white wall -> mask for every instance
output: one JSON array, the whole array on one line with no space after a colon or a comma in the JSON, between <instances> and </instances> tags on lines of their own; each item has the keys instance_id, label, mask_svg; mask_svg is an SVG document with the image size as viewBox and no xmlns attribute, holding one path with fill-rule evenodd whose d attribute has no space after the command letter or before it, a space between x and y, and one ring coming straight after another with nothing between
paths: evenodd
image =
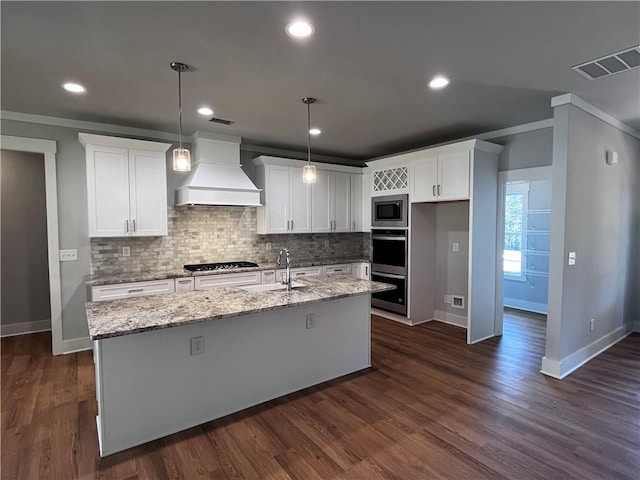
<instances>
[{"instance_id":1,"label":"white wall","mask_svg":"<svg viewBox=\"0 0 640 480\"><path fill-rule=\"evenodd\" d=\"M640 309L638 260L639 252L639 182L640 140L624 132L570 104L554 107L554 145L553 162L551 255L547 341L543 372L559 378L569 373L591 357L621 338L631 329ZM605 164L605 155L608 150L618 151L619 164L611 166ZM567 266L567 256L569 251L576 252L577 261L575 266ZM589 321L595 318L595 331L589 332Z\"/></svg>"},{"instance_id":2,"label":"white wall","mask_svg":"<svg viewBox=\"0 0 640 480\"><path fill-rule=\"evenodd\" d=\"M488 139L488 141L505 146L499 156L499 171L511 170L544 166L551 165L553 156L553 127L540 129L502 137Z\"/></svg>"}]
</instances>

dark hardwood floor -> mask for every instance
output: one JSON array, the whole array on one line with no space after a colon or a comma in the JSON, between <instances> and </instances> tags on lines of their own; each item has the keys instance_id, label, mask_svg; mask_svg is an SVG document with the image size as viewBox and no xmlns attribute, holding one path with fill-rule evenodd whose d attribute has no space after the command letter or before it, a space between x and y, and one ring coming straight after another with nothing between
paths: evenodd
<instances>
[{"instance_id":1,"label":"dark hardwood floor","mask_svg":"<svg viewBox=\"0 0 640 480\"><path fill-rule=\"evenodd\" d=\"M98 456L93 362L90 352L52 357L49 333L2 339L1 472L2 479L206 479L436 479L587 479L640 478L640 334L634 333L561 382L538 374L544 349L544 320L509 314L505 322L505 336L467 347L463 329L435 322L411 327L374 317L372 328L372 368L103 459Z\"/></svg>"}]
</instances>

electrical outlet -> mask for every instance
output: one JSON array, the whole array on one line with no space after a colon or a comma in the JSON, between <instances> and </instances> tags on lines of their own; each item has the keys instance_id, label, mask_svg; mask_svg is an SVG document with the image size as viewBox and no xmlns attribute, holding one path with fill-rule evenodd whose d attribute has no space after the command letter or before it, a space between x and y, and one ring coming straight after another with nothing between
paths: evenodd
<instances>
[{"instance_id":1,"label":"electrical outlet","mask_svg":"<svg viewBox=\"0 0 640 480\"><path fill-rule=\"evenodd\" d=\"M131 253L130 246L123 246L122 249L122 256L127 257L129 257Z\"/></svg>"},{"instance_id":2,"label":"electrical outlet","mask_svg":"<svg viewBox=\"0 0 640 480\"><path fill-rule=\"evenodd\" d=\"M453 242L452 247L453 252L459 252L459 243L457 242Z\"/></svg>"},{"instance_id":3,"label":"electrical outlet","mask_svg":"<svg viewBox=\"0 0 640 480\"><path fill-rule=\"evenodd\" d=\"M591 318L589 324L589 331L592 332L595 330L595 319Z\"/></svg>"},{"instance_id":4,"label":"electrical outlet","mask_svg":"<svg viewBox=\"0 0 640 480\"><path fill-rule=\"evenodd\" d=\"M451 304L452 300L451 299L451 295L444 294L444 303L447 304Z\"/></svg>"},{"instance_id":5,"label":"electrical outlet","mask_svg":"<svg viewBox=\"0 0 640 480\"><path fill-rule=\"evenodd\" d=\"M65 250L60 250L59 253L59 261L61 262L72 261L77 261L78 259L78 254L77 249L69 249Z\"/></svg>"},{"instance_id":6,"label":"electrical outlet","mask_svg":"<svg viewBox=\"0 0 640 480\"><path fill-rule=\"evenodd\" d=\"M306 328L309 329L314 328L315 326L315 314L313 313L306 315Z\"/></svg>"},{"instance_id":7,"label":"electrical outlet","mask_svg":"<svg viewBox=\"0 0 640 480\"><path fill-rule=\"evenodd\" d=\"M272 249L272 245L271 242L266 242L265 247L266 247L266 251L270 251Z\"/></svg>"},{"instance_id":8,"label":"electrical outlet","mask_svg":"<svg viewBox=\"0 0 640 480\"><path fill-rule=\"evenodd\" d=\"M203 335L198 337L194 337L190 339L191 347L191 355L196 355L200 354L204 352L204 339Z\"/></svg>"},{"instance_id":9,"label":"electrical outlet","mask_svg":"<svg viewBox=\"0 0 640 480\"><path fill-rule=\"evenodd\" d=\"M568 255L568 265L571 266L575 265L576 263L576 252L569 252Z\"/></svg>"}]
</instances>

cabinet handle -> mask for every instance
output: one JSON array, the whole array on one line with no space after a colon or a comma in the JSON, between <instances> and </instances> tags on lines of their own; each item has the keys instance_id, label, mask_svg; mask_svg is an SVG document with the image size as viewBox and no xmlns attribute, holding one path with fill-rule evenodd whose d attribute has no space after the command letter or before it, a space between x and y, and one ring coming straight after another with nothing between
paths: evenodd
<instances>
[{"instance_id":1,"label":"cabinet handle","mask_svg":"<svg viewBox=\"0 0 640 480\"><path fill-rule=\"evenodd\" d=\"M181 280L177 283L184 284L189 284L190 282L190 280Z\"/></svg>"},{"instance_id":2,"label":"cabinet handle","mask_svg":"<svg viewBox=\"0 0 640 480\"><path fill-rule=\"evenodd\" d=\"M438 196L442 195L441 194L441 186L442 185L438 184L437 189Z\"/></svg>"},{"instance_id":3,"label":"cabinet handle","mask_svg":"<svg viewBox=\"0 0 640 480\"><path fill-rule=\"evenodd\" d=\"M132 220L133 228L133 232L136 232L136 220L134 219Z\"/></svg>"},{"instance_id":4,"label":"cabinet handle","mask_svg":"<svg viewBox=\"0 0 640 480\"><path fill-rule=\"evenodd\" d=\"M293 231L293 220L291 220L291 229L289 230Z\"/></svg>"},{"instance_id":5,"label":"cabinet handle","mask_svg":"<svg viewBox=\"0 0 640 480\"><path fill-rule=\"evenodd\" d=\"M125 230L128 234L129 230L129 220L127 220L129 219L125 220Z\"/></svg>"},{"instance_id":6,"label":"cabinet handle","mask_svg":"<svg viewBox=\"0 0 640 480\"><path fill-rule=\"evenodd\" d=\"M435 198L436 194L436 185L432 185L432 196L434 196Z\"/></svg>"},{"instance_id":7,"label":"cabinet handle","mask_svg":"<svg viewBox=\"0 0 640 480\"><path fill-rule=\"evenodd\" d=\"M369 265L365 266L365 276L367 276L367 278L369 274L368 270L368 266Z\"/></svg>"},{"instance_id":8,"label":"cabinet handle","mask_svg":"<svg viewBox=\"0 0 640 480\"><path fill-rule=\"evenodd\" d=\"M144 288L139 288L137 289L131 289L127 292L130 293L140 293L144 292Z\"/></svg>"},{"instance_id":9,"label":"cabinet handle","mask_svg":"<svg viewBox=\"0 0 640 480\"><path fill-rule=\"evenodd\" d=\"M298 276L303 276L307 273L305 272L299 272L294 275Z\"/></svg>"},{"instance_id":10,"label":"cabinet handle","mask_svg":"<svg viewBox=\"0 0 640 480\"><path fill-rule=\"evenodd\" d=\"M342 269L334 269L334 272L341 272L344 270Z\"/></svg>"}]
</instances>

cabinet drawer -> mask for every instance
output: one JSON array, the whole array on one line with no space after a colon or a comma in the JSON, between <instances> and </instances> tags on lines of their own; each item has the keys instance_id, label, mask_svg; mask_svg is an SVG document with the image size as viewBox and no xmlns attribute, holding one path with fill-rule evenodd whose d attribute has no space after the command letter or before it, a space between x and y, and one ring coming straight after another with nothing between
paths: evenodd
<instances>
[{"instance_id":1,"label":"cabinet drawer","mask_svg":"<svg viewBox=\"0 0 640 480\"><path fill-rule=\"evenodd\" d=\"M256 271L254 272L248 272L224 274L220 274L216 275L195 277L195 290L201 290L218 287L227 286L259 284L261 284L261 271Z\"/></svg>"},{"instance_id":2,"label":"cabinet drawer","mask_svg":"<svg viewBox=\"0 0 640 480\"><path fill-rule=\"evenodd\" d=\"M175 291L177 292L186 291L190 291L194 290L194 279L190 277L188 278L176 278L175 281Z\"/></svg>"},{"instance_id":3,"label":"cabinet drawer","mask_svg":"<svg viewBox=\"0 0 640 480\"><path fill-rule=\"evenodd\" d=\"M91 291L92 301L101 301L152 295L175 292L175 286L174 279L168 279L164 280L127 283L123 284L98 286L92 287Z\"/></svg>"},{"instance_id":4,"label":"cabinet drawer","mask_svg":"<svg viewBox=\"0 0 640 480\"><path fill-rule=\"evenodd\" d=\"M317 267L307 267L291 268L291 274L292 278L309 276L322 275L322 266ZM276 278L281 279L283 274L284 276L287 270L284 269L278 269L276 272Z\"/></svg>"},{"instance_id":5,"label":"cabinet drawer","mask_svg":"<svg viewBox=\"0 0 640 480\"><path fill-rule=\"evenodd\" d=\"M351 264L338 264L336 265L327 265L323 267L323 274L328 275L326 274L343 273L347 273L351 274L352 268Z\"/></svg>"},{"instance_id":6,"label":"cabinet drawer","mask_svg":"<svg viewBox=\"0 0 640 480\"><path fill-rule=\"evenodd\" d=\"M261 279L261 283L265 285L268 284L272 284L276 283L276 274L275 270L264 270L266 271L262 271Z\"/></svg>"}]
</instances>

